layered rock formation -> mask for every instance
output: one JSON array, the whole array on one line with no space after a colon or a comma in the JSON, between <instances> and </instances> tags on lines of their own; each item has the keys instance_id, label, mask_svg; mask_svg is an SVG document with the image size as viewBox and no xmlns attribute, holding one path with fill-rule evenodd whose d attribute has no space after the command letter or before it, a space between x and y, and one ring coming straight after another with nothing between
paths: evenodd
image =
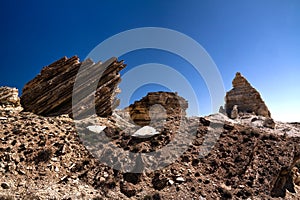
<instances>
[{"instance_id":1,"label":"layered rock formation","mask_svg":"<svg viewBox=\"0 0 300 200\"><path fill-rule=\"evenodd\" d=\"M127 108L127 109L130 114L132 120L137 124L141 126L147 125L152 121L157 121L170 119L176 117L181 118L181 116L185 116L188 105L187 101L183 98L177 95L177 93L169 92L150 92L144 97L140 100L135 102Z\"/></svg>"},{"instance_id":2,"label":"layered rock formation","mask_svg":"<svg viewBox=\"0 0 300 200\"><path fill-rule=\"evenodd\" d=\"M24 86L21 98L21 103L25 111L29 111L44 116L54 116L64 114L72 114L72 93L73 95L73 102L76 114L79 115L83 115L87 113L91 113L92 109L96 108L96 113L100 116L108 116L112 113L112 109L118 105L118 100L115 99L115 95L118 91L117 86L121 79L119 73L125 66L122 61L118 62L116 58L112 58L104 63L93 63L90 59L80 63L77 55L70 58L65 57L43 68L40 74ZM73 90L76 77L77 75L76 90ZM98 86L95 88L89 86L93 84ZM99 75L103 75L100 78Z\"/></svg>"},{"instance_id":3,"label":"layered rock formation","mask_svg":"<svg viewBox=\"0 0 300 200\"><path fill-rule=\"evenodd\" d=\"M227 93L225 99L226 102L225 109L228 116L231 116L232 112L233 111L235 106L237 106L238 112L245 113L252 113L266 117L271 117L271 114L267 107L265 103L262 99L258 91L250 85L250 83L238 72L235 77L232 83L233 87L233 89L228 92ZM238 117L236 116L236 112L235 110L233 114L234 116L232 117Z\"/></svg>"},{"instance_id":4,"label":"layered rock formation","mask_svg":"<svg viewBox=\"0 0 300 200\"><path fill-rule=\"evenodd\" d=\"M0 105L9 106L13 106L15 107L20 105L20 100L18 96L18 89L14 88L6 87L0 87Z\"/></svg>"}]
</instances>

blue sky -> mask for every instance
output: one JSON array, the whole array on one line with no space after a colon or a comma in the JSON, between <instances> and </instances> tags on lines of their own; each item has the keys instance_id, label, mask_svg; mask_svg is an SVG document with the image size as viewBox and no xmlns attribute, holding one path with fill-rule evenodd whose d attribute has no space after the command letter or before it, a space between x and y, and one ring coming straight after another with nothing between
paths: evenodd
<instances>
[{"instance_id":1,"label":"blue sky","mask_svg":"<svg viewBox=\"0 0 300 200\"><path fill-rule=\"evenodd\" d=\"M30 80L39 73L42 67L64 56L78 55L83 60L92 49L107 38L125 30L142 27L162 27L172 29L184 33L195 40L204 47L216 64L221 74L226 91L231 89L231 82L236 72L240 71L261 93L273 116L276 120L289 121L300 121L300 108L299 104L300 92L300 11L300 2L296 0L259 0L240 1L236 0L220 1L213 0L207 1L196 0L194 1L164 0L123 1L119 0L95 1L15 1L0 1L1 39L0 49L1 61L0 85L14 86L21 90L25 83ZM188 63L175 56L162 51L146 50L131 53L122 57L129 66L123 73L140 64L152 62L164 63L182 69L182 73L187 74L194 72L187 70ZM209 94L203 80L199 76L197 84L193 83L201 92L196 93L200 100L200 114L207 114L211 112ZM138 99L147 91L159 89L155 86L145 86L133 94L133 99Z\"/></svg>"}]
</instances>

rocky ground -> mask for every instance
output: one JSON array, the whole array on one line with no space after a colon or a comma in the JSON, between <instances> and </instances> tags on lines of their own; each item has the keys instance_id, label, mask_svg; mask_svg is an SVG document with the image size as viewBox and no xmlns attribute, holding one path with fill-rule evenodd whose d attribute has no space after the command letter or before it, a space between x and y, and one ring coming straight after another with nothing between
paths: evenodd
<instances>
[{"instance_id":1,"label":"rocky ground","mask_svg":"<svg viewBox=\"0 0 300 200\"><path fill-rule=\"evenodd\" d=\"M196 134L189 148L171 164L159 170L136 173L128 173L116 170L100 162L87 149L83 144L74 125L74 121L67 116L43 117L27 112L20 112L20 107L15 108L1 107L0 122L0 174L0 199L269 199L274 197L289 199L300 199L299 174L297 170L300 151L300 131L294 126L294 131L298 131L298 134L276 134L276 129L264 128L259 125L251 125L244 118L242 123L237 120L232 120L221 114L214 115L203 118L194 118L186 119L185 130L196 129ZM147 139L143 139L125 136L124 130L116 128L122 125L128 126L115 115L110 118L97 118L98 125L105 126L106 135L110 137L113 144L128 151L137 152L155 151L171 141L170 129L174 123L166 123L165 127L159 134ZM210 148L214 138L219 137L216 143L205 157L198 156L202 150ZM82 123L82 127L88 127L92 120L88 120ZM221 125L222 131L211 132L211 130L219 130ZM205 138L210 133L210 140ZM148 162L142 159L142 164ZM90 130L90 134L97 134ZM251 120L258 124L257 120ZM281 129L283 124L279 124ZM113 130L115 134L110 134Z\"/></svg>"}]
</instances>

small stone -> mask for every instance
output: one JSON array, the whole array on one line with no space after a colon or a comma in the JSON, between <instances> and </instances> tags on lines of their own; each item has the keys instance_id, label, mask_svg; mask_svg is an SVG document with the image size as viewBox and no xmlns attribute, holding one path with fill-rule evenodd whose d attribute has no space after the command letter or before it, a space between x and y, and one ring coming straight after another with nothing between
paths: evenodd
<instances>
[{"instance_id":1,"label":"small stone","mask_svg":"<svg viewBox=\"0 0 300 200\"><path fill-rule=\"evenodd\" d=\"M1 187L4 189L9 189L11 187L7 184L9 183L4 182L2 184L1 182Z\"/></svg>"},{"instance_id":2,"label":"small stone","mask_svg":"<svg viewBox=\"0 0 300 200\"><path fill-rule=\"evenodd\" d=\"M0 120L7 120L9 118L4 117L0 117Z\"/></svg>"},{"instance_id":3,"label":"small stone","mask_svg":"<svg viewBox=\"0 0 300 200\"><path fill-rule=\"evenodd\" d=\"M130 183L126 182L125 183L121 182L120 185L120 191L128 197L130 198L131 197L135 195L136 195L136 190L134 185Z\"/></svg>"},{"instance_id":4,"label":"small stone","mask_svg":"<svg viewBox=\"0 0 300 200\"><path fill-rule=\"evenodd\" d=\"M69 167L70 170L77 165L74 163Z\"/></svg>"},{"instance_id":5,"label":"small stone","mask_svg":"<svg viewBox=\"0 0 300 200\"><path fill-rule=\"evenodd\" d=\"M110 175L106 172L105 171L103 176L106 178Z\"/></svg>"},{"instance_id":6,"label":"small stone","mask_svg":"<svg viewBox=\"0 0 300 200\"><path fill-rule=\"evenodd\" d=\"M160 178L159 175L156 175L152 180L152 184L154 189L158 190L162 190L163 189L167 186L168 180L169 179L164 178Z\"/></svg>"},{"instance_id":7,"label":"small stone","mask_svg":"<svg viewBox=\"0 0 300 200\"><path fill-rule=\"evenodd\" d=\"M174 182L173 180L169 180L168 182L171 186L172 184L173 186Z\"/></svg>"},{"instance_id":8,"label":"small stone","mask_svg":"<svg viewBox=\"0 0 300 200\"><path fill-rule=\"evenodd\" d=\"M264 127L274 129L275 127L275 123L273 119L271 118L266 118L264 121L263 125Z\"/></svg>"},{"instance_id":9,"label":"small stone","mask_svg":"<svg viewBox=\"0 0 300 200\"><path fill-rule=\"evenodd\" d=\"M22 187L26 185L26 182L21 182L17 185L20 187Z\"/></svg>"},{"instance_id":10,"label":"small stone","mask_svg":"<svg viewBox=\"0 0 300 200\"><path fill-rule=\"evenodd\" d=\"M232 111L231 112L231 116L229 116L233 119L236 119L238 116L238 106L236 105L234 105Z\"/></svg>"},{"instance_id":11,"label":"small stone","mask_svg":"<svg viewBox=\"0 0 300 200\"><path fill-rule=\"evenodd\" d=\"M150 126L145 126L143 127L138 130L132 135L133 137L144 138L152 137L153 136L158 134L160 133L156 131L156 129Z\"/></svg>"},{"instance_id":12,"label":"small stone","mask_svg":"<svg viewBox=\"0 0 300 200\"><path fill-rule=\"evenodd\" d=\"M202 117L200 117L199 121L205 126L209 126L210 125L210 121Z\"/></svg>"},{"instance_id":13,"label":"small stone","mask_svg":"<svg viewBox=\"0 0 300 200\"><path fill-rule=\"evenodd\" d=\"M56 157L54 157L50 159L53 161L56 162L58 161L58 158Z\"/></svg>"},{"instance_id":14,"label":"small stone","mask_svg":"<svg viewBox=\"0 0 300 200\"><path fill-rule=\"evenodd\" d=\"M93 125L95 126L88 126L87 129L93 132L98 133L100 133L107 127L105 126Z\"/></svg>"},{"instance_id":15,"label":"small stone","mask_svg":"<svg viewBox=\"0 0 300 200\"><path fill-rule=\"evenodd\" d=\"M229 191L231 190L231 186L228 186L223 183L219 186L222 188Z\"/></svg>"},{"instance_id":16,"label":"small stone","mask_svg":"<svg viewBox=\"0 0 300 200\"><path fill-rule=\"evenodd\" d=\"M185 179L182 177L177 177L176 180L176 182L185 182Z\"/></svg>"},{"instance_id":17,"label":"small stone","mask_svg":"<svg viewBox=\"0 0 300 200\"><path fill-rule=\"evenodd\" d=\"M101 182L105 182L107 180L103 177L100 177L99 181Z\"/></svg>"},{"instance_id":18,"label":"small stone","mask_svg":"<svg viewBox=\"0 0 300 200\"><path fill-rule=\"evenodd\" d=\"M60 171L58 167L56 165L55 170L55 172L59 172Z\"/></svg>"},{"instance_id":19,"label":"small stone","mask_svg":"<svg viewBox=\"0 0 300 200\"><path fill-rule=\"evenodd\" d=\"M46 176L48 174L44 171L37 173L41 176Z\"/></svg>"},{"instance_id":20,"label":"small stone","mask_svg":"<svg viewBox=\"0 0 300 200\"><path fill-rule=\"evenodd\" d=\"M22 170L18 170L18 173L21 175L25 175L26 173L26 172Z\"/></svg>"},{"instance_id":21,"label":"small stone","mask_svg":"<svg viewBox=\"0 0 300 200\"><path fill-rule=\"evenodd\" d=\"M200 195L199 200L206 200L206 198L202 196L201 197Z\"/></svg>"},{"instance_id":22,"label":"small stone","mask_svg":"<svg viewBox=\"0 0 300 200\"><path fill-rule=\"evenodd\" d=\"M60 180L62 182L67 182L68 180L68 175L63 176Z\"/></svg>"}]
</instances>

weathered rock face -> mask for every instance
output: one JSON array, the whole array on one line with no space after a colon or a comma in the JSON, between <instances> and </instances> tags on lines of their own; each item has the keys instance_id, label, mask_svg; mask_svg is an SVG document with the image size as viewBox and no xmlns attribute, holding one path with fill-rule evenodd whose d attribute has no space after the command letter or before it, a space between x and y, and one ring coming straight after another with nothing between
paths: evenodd
<instances>
[{"instance_id":1,"label":"weathered rock face","mask_svg":"<svg viewBox=\"0 0 300 200\"><path fill-rule=\"evenodd\" d=\"M135 102L127 108L130 114L132 120L137 124L143 126L148 125L152 121L156 121L179 117L186 115L186 109L188 108L188 104L186 100L175 93L171 92L152 92L149 93L139 101Z\"/></svg>"},{"instance_id":2,"label":"weathered rock face","mask_svg":"<svg viewBox=\"0 0 300 200\"><path fill-rule=\"evenodd\" d=\"M235 77L232 83L233 85L233 89L228 92L227 93L225 99L226 103L225 107L227 115L230 116L233 109L235 105L236 105L239 112L246 113L255 113L256 115L260 115L266 117L271 117L271 114L266 105L262 99L258 91L250 85L250 83L238 72Z\"/></svg>"},{"instance_id":3,"label":"weathered rock face","mask_svg":"<svg viewBox=\"0 0 300 200\"><path fill-rule=\"evenodd\" d=\"M20 100L18 96L18 89L14 88L6 87L0 87L0 105L8 106L12 106L16 107L20 105Z\"/></svg>"},{"instance_id":4,"label":"weathered rock face","mask_svg":"<svg viewBox=\"0 0 300 200\"><path fill-rule=\"evenodd\" d=\"M117 86L121 79L119 73L126 65L123 64L123 61L119 62L116 58L112 58L104 63L94 63L90 59L80 63L78 57L75 56L70 58L65 57L43 68L40 74L24 86L21 98L21 103L25 111L29 111L44 116L54 116L64 114L68 114L72 115L72 97L74 85L76 77L80 77L80 80L77 79L76 84L75 98L73 98L73 103L77 115L83 115L90 112L95 108L98 115L105 117L110 115L114 107L118 106L118 100L115 99L115 95L118 91ZM96 83L96 88L89 87L92 83ZM103 75L99 78L97 74ZM94 104L88 102L95 102Z\"/></svg>"}]
</instances>

